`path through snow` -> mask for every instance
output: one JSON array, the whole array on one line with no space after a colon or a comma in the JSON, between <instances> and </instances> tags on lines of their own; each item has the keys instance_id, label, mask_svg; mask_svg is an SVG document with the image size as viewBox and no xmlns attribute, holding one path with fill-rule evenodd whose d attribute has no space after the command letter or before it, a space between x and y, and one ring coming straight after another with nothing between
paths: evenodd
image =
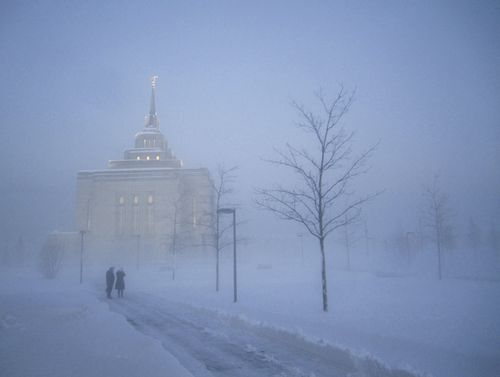
<instances>
[{"instance_id":1,"label":"path through snow","mask_svg":"<svg viewBox=\"0 0 500 377\"><path fill-rule=\"evenodd\" d=\"M340 377L344 376L355 377L367 376L413 377L414 375L406 371L389 369L373 359L354 356L350 352L331 345L314 343L289 332L252 323L234 316L225 315L209 310L190 306L145 293L128 294L125 299L114 299L109 302L112 310L125 316L129 323L139 331L160 340L165 348L179 360L182 365L197 377L221 376L242 377L289 377Z\"/></svg>"}]
</instances>

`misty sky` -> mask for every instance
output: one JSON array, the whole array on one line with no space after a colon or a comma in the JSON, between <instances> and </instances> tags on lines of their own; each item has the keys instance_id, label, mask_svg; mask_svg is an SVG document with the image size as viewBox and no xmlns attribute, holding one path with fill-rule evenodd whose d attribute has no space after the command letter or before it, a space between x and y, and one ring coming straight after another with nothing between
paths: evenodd
<instances>
[{"instance_id":1,"label":"misty sky","mask_svg":"<svg viewBox=\"0 0 500 377\"><path fill-rule=\"evenodd\" d=\"M241 2L219 1L126 1L122 2L4 1L0 4L0 170L0 199L1 235L6 243L22 235L31 240L55 229L73 230L76 171L106 168L108 159L121 159L125 149L132 147L134 134L141 129L149 103L149 76L159 75L157 106L161 127L176 155L189 167L214 167L218 162L240 166L238 185L240 203L250 205L253 187L275 182L278 176L261 159L286 142L300 143L303 137L293 124L297 117L290 105L292 98L314 108L314 91L321 87L333 96L341 83L356 91L356 100L344 124L358 131L354 148L360 151L381 139L371 172L360 181L360 192L386 190L365 212L373 226L384 224L384 231L415 225L423 185L429 183L435 173L441 172L443 185L456 212L457 224L471 217L486 225L500 217L500 1L261 1Z\"/></svg>"}]
</instances>

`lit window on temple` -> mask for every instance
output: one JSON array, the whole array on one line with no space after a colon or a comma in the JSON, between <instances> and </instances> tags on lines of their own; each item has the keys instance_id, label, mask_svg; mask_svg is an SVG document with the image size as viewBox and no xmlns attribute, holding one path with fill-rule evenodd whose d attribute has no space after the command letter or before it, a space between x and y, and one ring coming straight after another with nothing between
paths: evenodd
<instances>
[{"instance_id":1,"label":"lit window on temple","mask_svg":"<svg viewBox=\"0 0 500 377\"><path fill-rule=\"evenodd\" d=\"M154 198L153 200L153 195L149 194L151 195L148 195L148 204L153 204Z\"/></svg>"},{"instance_id":2,"label":"lit window on temple","mask_svg":"<svg viewBox=\"0 0 500 377\"><path fill-rule=\"evenodd\" d=\"M122 205L124 204L125 200L123 196L120 196L119 199L119 204Z\"/></svg>"},{"instance_id":3,"label":"lit window on temple","mask_svg":"<svg viewBox=\"0 0 500 377\"><path fill-rule=\"evenodd\" d=\"M160 156L158 154L156 157L156 160L160 160Z\"/></svg>"},{"instance_id":4,"label":"lit window on temple","mask_svg":"<svg viewBox=\"0 0 500 377\"><path fill-rule=\"evenodd\" d=\"M138 195L134 195L133 199L134 205L140 204L139 203L139 199Z\"/></svg>"},{"instance_id":5,"label":"lit window on temple","mask_svg":"<svg viewBox=\"0 0 500 377\"><path fill-rule=\"evenodd\" d=\"M150 160L150 156L147 156L146 159L149 160Z\"/></svg>"},{"instance_id":6,"label":"lit window on temple","mask_svg":"<svg viewBox=\"0 0 500 377\"><path fill-rule=\"evenodd\" d=\"M140 160L141 159L140 156L137 156L137 160Z\"/></svg>"}]
</instances>

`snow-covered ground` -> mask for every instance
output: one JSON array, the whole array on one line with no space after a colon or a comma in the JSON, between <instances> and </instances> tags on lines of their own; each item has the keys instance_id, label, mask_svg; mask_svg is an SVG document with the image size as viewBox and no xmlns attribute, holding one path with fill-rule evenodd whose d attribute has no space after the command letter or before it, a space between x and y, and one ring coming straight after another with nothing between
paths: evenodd
<instances>
[{"instance_id":1,"label":"snow-covered ground","mask_svg":"<svg viewBox=\"0 0 500 377\"><path fill-rule=\"evenodd\" d=\"M500 374L500 282L449 279L439 280L414 277L382 276L371 273L330 270L329 276L330 312L321 312L321 291L318 271L311 264L306 266L246 263L239 268L238 304L232 302L232 286L231 263L227 260L221 272L221 292L215 293L213 270L199 268L194 279L192 267L180 265L174 282L166 272L150 275L145 286L141 278L134 282L136 272L130 271L130 282L137 285L137 290L146 290L169 299L212 310L225 315L232 315L252 323L282 329L304 337L313 342L327 343L360 355L368 355L380 360L389 366L441 377L496 376Z\"/></svg>"},{"instance_id":2,"label":"snow-covered ground","mask_svg":"<svg viewBox=\"0 0 500 377\"><path fill-rule=\"evenodd\" d=\"M238 280L238 303L233 303L231 265L228 258L222 262L220 292L214 292L214 267L178 262L175 282L169 270L127 268L125 299L105 300L103 283L105 268L96 268L85 276L85 284L79 286L77 273L66 271L54 281L46 281L26 271L22 273L2 272L0 279L0 369L5 376L136 376L232 375L327 376L319 363L308 364L303 358L293 356L297 349L302 350L302 356L315 354L311 350L320 349L327 355L324 360L350 360L357 368L330 375L398 375L390 369L403 369L415 374L448 377L499 376L500 369L500 286L498 282L390 277L358 272L329 271L330 312L322 313L319 276L312 265L282 265L245 262L240 265ZM262 363L271 368L264 373ZM365 367L371 359L373 368ZM229 351L226 356L220 349ZM246 364L247 372L240 363Z\"/></svg>"},{"instance_id":3,"label":"snow-covered ground","mask_svg":"<svg viewBox=\"0 0 500 377\"><path fill-rule=\"evenodd\" d=\"M2 271L0 282L0 377L23 377L134 376L192 376L161 345L158 341L139 333L130 326L123 317L109 310L108 304L98 300L93 288L68 281L53 280L49 281L33 277L31 271Z\"/></svg>"}]
</instances>

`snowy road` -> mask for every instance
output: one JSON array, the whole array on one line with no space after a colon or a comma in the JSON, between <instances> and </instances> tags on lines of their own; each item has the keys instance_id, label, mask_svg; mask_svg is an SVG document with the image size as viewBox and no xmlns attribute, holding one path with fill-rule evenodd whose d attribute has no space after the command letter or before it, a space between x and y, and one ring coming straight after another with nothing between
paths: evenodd
<instances>
[{"instance_id":1,"label":"snowy road","mask_svg":"<svg viewBox=\"0 0 500 377\"><path fill-rule=\"evenodd\" d=\"M231 316L170 301L160 297L144 293L129 294L125 299L114 299L109 301L112 310L123 315L131 325L141 332L160 340L165 349L177 358L181 364L196 377L215 376L248 377L284 376L297 377L376 376L409 377L414 376L406 371L390 370L373 360L353 356L347 351L328 345L313 343L291 333L253 323Z\"/></svg>"}]
</instances>

